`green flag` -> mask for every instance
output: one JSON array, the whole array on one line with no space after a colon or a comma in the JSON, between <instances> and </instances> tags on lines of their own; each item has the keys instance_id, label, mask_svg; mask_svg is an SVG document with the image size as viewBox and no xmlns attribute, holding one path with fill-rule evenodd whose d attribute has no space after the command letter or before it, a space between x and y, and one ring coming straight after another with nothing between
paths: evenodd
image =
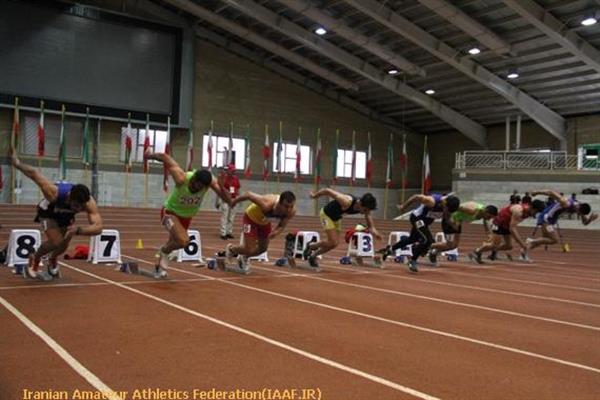
<instances>
[{"instance_id":1,"label":"green flag","mask_svg":"<svg viewBox=\"0 0 600 400\"><path fill-rule=\"evenodd\" d=\"M83 137L82 154L82 161L85 167L86 167L90 164L89 139L89 108L90 107L86 108L86 117L84 125Z\"/></svg>"},{"instance_id":2,"label":"green flag","mask_svg":"<svg viewBox=\"0 0 600 400\"><path fill-rule=\"evenodd\" d=\"M66 180L66 148L65 125L65 112L66 110L64 105L62 105L61 122L60 134L59 149L58 157L59 165L59 176L61 180Z\"/></svg>"}]
</instances>

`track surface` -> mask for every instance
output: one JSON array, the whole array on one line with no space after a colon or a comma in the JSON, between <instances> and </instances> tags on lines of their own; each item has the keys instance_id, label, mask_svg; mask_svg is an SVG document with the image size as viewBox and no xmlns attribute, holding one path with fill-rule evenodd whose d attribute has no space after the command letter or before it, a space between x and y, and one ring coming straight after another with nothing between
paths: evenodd
<instances>
[{"instance_id":1,"label":"track surface","mask_svg":"<svg viewBox=\"0 0 600 400\"><path fill-rule=\"evenodd\" d=\"M600 391L600 268L597 264L600 240L599 231L564 231L573 252L564 254L557 248L533 251L533 264L497 262L479 266L464 262L443 262L436 268L422 264L418 274L410 273L405 266L388 262L383 270L342 266L337 261L345 252L345 242L321 260L322 273L276 267L271 263L254 263L251 275L243 276L173 262L168 281L116 273L113 266L89 264L80 260L62 262L62 279L49 283L25 280L0 267L0 399L24 399L24 390L65 390L70 397L75 389L126 391L130 400L135 390L154 389L200 399L200 390L245 391L232 399L271 389L272 398L311 399L309 388L321 399L598 399ZM167 236L159 225L158 210L112 208L101 210L106 227L120 230L123 260L136 260L150 269L156 249ZM208 256L226 245L218 237L218 214L202 211L191 225L202 232L203 254ZM5 243L10 229L32 227L33 206L1 206L0 243ZM482 240L482 227L475 225L466 227L460 248L463 256ZM316 217L297 217L289 230L320 230ZM377 221L384 233L408 228L405 222ZM273 241L269 254L272 261L282 253L283 238ZM146 249L135 250L136 239L142 239ZM360 220L345 219L344 230ZM158 398L147 392L142 399Z\"/></svg>"}]
</instances>

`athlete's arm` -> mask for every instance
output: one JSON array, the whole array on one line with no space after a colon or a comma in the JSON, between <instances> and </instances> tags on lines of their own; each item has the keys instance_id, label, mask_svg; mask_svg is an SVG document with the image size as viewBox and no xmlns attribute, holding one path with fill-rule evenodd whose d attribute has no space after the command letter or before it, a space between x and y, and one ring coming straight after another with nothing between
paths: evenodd
<instances>
[{"instance_id":1,"label":"athlete's arm","mask_svg":"<svg viewBox=\"0 0 600 400\"><path fill-rule=\"evenodd\" d=\"M583 225L587 225L589 224L598 218L598 214L594 213L589 214L591 215L583 215L581 216L581 220Z\"/></svg>"},{"instance_id":2,"label":"athlete's arm","mask_svg":"<svg viewBox=\"0 0 600 400\"><path fill-rule=\"evenodd\" d=\"M242 201L248 200L257 205L264 212L268 212L271 206L269 199L267 196L260 195L251 191L247 191L242 194L232 201L232 206Z\"/></svg>"},{"instance_id":3,"label":"athlete's arm","mask_svg":"<svg viewBox=\"0 0 600 400\"><path fill-rule=\"evenodd\" d=\"M171 156L165 153L152 153L148 152L144 154L144 157L149 160L156 160L162 162L167 169L171 175L177 186L179 186L185 183L185 172L177 163Z\"/></svg>"},{"instance_id":4,"label":"athlete's arm","mask_svg":"<svg viewBox=\"0 0 600 400\"><path fill-rule=\"evenodd\" d=\"M518 224L523 221L522 214L522 207L518 205L511 207L511 213L512 213L509 230L512 236L523 249L526 250L527 246L520 236L517 229Z\"/></svg>"},{"instance_id":5,"label":"athlete's arm","mask_svg":"<svg viewBox=\"0 0 600 400\"><path fill-rule=\"evenodd\" d=\"M569 205L566 203L568 203L567 199L560 195L558 192L550 190L541 190L539 191L535 191L531 192L531 197L538 195L544 195L553 199L561 202L561 205L565 206Z\"/></svg>"},{"instance_id":6,"label":"athlete's arm","mask_svg":"<svg viewBox=\"0 0 600 400\"><path fill-rule=\"evenodd\" d=\"M13 166L20 171L26 176L32 180L39 187L43 194L45 199L50 202L55 201L58 195L58 189L55 184L43 176L39 171L32 167L26 164L22 163L17 157L15 149L11 146L9 150L9 154Z\"/></svg>"},{"instance_id":7,"label":"athlete's arm","mask_svg":"<svg viewBox=\"0 0 600 400\"><path fill-rule=\"evenodd\" d=\"M324 188L314 192L315 191L310 192L310 197L313 199L324 196L329 196L327 197L335 198L336 195L340 195L340 193L329 188Z\"/></svg>"},{"instance_id":8,"label":"athlete's arm","mask_svg":"<svg viewBox=\"0 0 600 400\"><path fill-rule=\"evenodd\" d=\"M97 235L101 233L103 228L103 223L96 203L94 199L90 197L90 200L86 203L85 210L87 212L89 225L84 227L80 226L76 227L70 226L65 234L65 240L69 240L76 235L93 236Z\"/></svg>"},{"instance_id":9,"label":"athlete's arm","mask_svg":"<svg viewBox=\"0 0 600 400\"><path fill-rule=\"evenodd\" d=\"M411 205L415 203L419 203L424 205L428 207L435 207L435 201L432 196L420 195L412 195L407 201L401 205L397 206L401 214L405 212Z\"/></svg>"},{"instance_id":10,"label":"athlete's arm","mask_svg":"<svg viewBox=\"0 0 600 400\"><path fill-rule=\"evenodd\" d=\"M225 189L225 188L214 176L210 184L210 188L217 194L217 196L230 206L234 206L232 198L231 200L231 195L229 191Z\"/></svg>"},{"instance_id":11,"label":"athlete's arm","mask_svg":"<svg viewBox=\"0 0 600 400\"><path fill-rule=\"evenodd\" d=\"M280 234L284 230L288 223L296 214L296 209L294 208L286 217L282 218L276 228L272 230L272 231L269 235L269 239L271 239L275 237Z\"/></svg>"},{"instance_id":12,"label":"athlete's arm","mask_svg":"<svg viewBox=\"0 0 600 400\"><path fill-rule=\"evenodd\" d=\"M369 230L373 235L376 239L381 240L383 239L383 237L376 228L372 217L370 213L371 212L366 212L365 215L365 219Z\"/></svg>"}]
</instances>

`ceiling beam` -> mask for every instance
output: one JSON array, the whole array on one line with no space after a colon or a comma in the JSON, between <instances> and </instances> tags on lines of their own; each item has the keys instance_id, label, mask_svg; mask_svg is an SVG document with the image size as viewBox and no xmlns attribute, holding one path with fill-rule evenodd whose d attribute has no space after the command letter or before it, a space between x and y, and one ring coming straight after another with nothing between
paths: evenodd
<instances>
[{"instance_id":1,"label":"ceiling beam","mask_svg":"<svg viewBox=\"0 0 600 400\"><path fill-rule=\"evenodd\" d=\"M485 127L429 96L407 85L378 68L319 37L315 34L252 1L244 0L221 0L227 4L241 11L271 28L301 43L375 83L419 105L438 117L481 146L486 148L486 131Z\"/></svg>"},{"instance_id":2,"label":"ceiling beam","mask_svg":"<svg viewBox=\"0 0 600 400\"><path fill-rule=\"evenodd\" d=\"M271 41L266 39L250 30L210 11L190 1L184 0L163 0L163 1L221 28L273 53L327 80L344 89L358 91L358 85L336 74L331 71L316 64L310 60L295 53Z\"/></svg>"},{"instance_id":3,"label":"ceiling beam","mask_svg":"<svg viewBox=\"0 0 600 400\"><path fill-rule=\"evenodd\" d=\"M506 54L511 52L511 45L491 30L476 20L448 1L442 0L418 0L420 3L466 33L492 51L501 55Z\"/></svg>"},{"instance_id":4,"label":"ceiling beam","mask_svg":"<svg viewBox=\"0 0 600 400\"><path fill-rule=\"evenodd\" d=\"M380 45L373 39L358 32L340 20L331 17L321 11L308 0L277 0L282 4L320 24L329 31L329 29L339 36L357 45L387 62L395 67L412 75L426 76L425 70L389 49Z\"/></svg>"},{"instance_id":5,"label":"ceiling beam","mask_svg":"<svg viewBox=\"0 0 600 400\"><path fill-rule=\"evenodd\" d=\"M549 37L555 42L592 68L600 74L600 52L573 31L568 29L566 25L541 6L535 2L530 0L504 0L504 3L523 18Z\"/></svg>"},{"instance_id":6,"label":"ceiling beam","mask_svg":"<svg viewBox=\"0 0 600 400\"><path fill-rule=\"evenodd\" d=\"M564 118L516 87L511 85L468 57L458 57L459 52L379 2L372 0L345 0L352 6L397 33L405 37L466 75L502 96L517 107L551 134L562 141L566 140L566 123Z\"/></svg>"}]
</instances>

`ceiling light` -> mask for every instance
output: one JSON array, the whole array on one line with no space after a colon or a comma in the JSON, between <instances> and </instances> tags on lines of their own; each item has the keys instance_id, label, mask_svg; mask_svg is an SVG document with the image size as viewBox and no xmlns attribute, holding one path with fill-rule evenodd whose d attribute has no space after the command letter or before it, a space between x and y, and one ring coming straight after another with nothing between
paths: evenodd
<instances>
[{"instance_id":1,"label":"ceiling light","mask_svg":"<svg viewBox=\"0 0 600 400\"><path fill-rule=\"evenodd\" d=\"M481 50L479 48L475 47L468 49L468 53L472 55L476 55L481 53Z\"/></svg>"},{"instance_id":2,"label":"ceiling light","mask_svg":"<svg viewBox=\"0 0 600 400\"><path fill-rule=\"evenodd\" d=\"M589 26L593 25L597 23L597 18L596 20L595 16L587 16L589 17L585 17L581 22L581 25L585 26Z\"/></svg>"},{"instance_id":3,"label":"ceiling light","mask_svg":"<svg viewBox=\"0 0 600 400\"><path fill-rule=\"evenodd\" d=\"M431 95L435 94L435 90L431 89L427 89L425 92L426 94Z\"/></svg>"},{"instance_id":4,"label":"ceiling light","mask_svg":"<svg viewBox=\"0 0 600 400\"><path fill-rule=\"evenodd\" d=\"M321 36L326 34L328 32L322 27L318 27L315 31L316 34Z\"/></svg>"},{"instance_id":5,"label":"ceiling light","mask_svg":"<svg viewBox=\"0 0 600 400\"><path fill-rule=\"evenodd\" d=\"M507 78L510 79L515 79L519 77L519 75L516 71L512 71L508 73Z\"/></svg>"},{"instance_id":6,"label":"ceiling light","mask_svg":"<svg viewBox=\"0 0 600 400\"><path fill-rule=\"evenodd\" d=\"M393 75L395 75L399 73L399 71L395 69L392 69L388 71L388 74Z\"/></svg>"}]
</instances>

